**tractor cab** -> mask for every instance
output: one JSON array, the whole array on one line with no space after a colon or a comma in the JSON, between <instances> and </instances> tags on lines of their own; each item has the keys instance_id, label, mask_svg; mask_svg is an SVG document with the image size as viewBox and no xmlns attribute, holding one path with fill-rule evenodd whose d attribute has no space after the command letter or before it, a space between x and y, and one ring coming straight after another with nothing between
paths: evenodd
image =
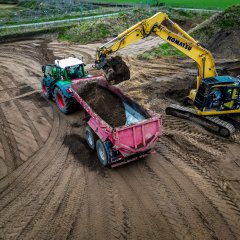
<instances>
[{"instance_id":1,"label":"tractor cab","mask_svg":"<svg viewBox=\"0 0 240 240\"><path fill-rule=\"evenodd\" d=\"M65 59L59 60L55 60L55 62L56 66L61 68L62 78L64 78L66 80L71 80L86 77L87 75L87 73L84 68L85 65L82 60L76 58L70 57Z\"/></svg>"},{"instance_id":2,"label":"tractor cab","mask_svg":"<svg viewBox=\"0 0 240 240\"><path fill-rule=\"evenodd\" d=\"M72 80L82 78L88 77L88 73L85 71L84 66L85 65L82 60L72 57L59 60L55 60L55 64L47 64L42 67L42 71L44 75L41 82L43 93L47 98L51 99L55 99L60 110L65 113L69 112L73 109L72 106L75 102L71 88Z\"/></svg>"},{"instance_id":3,"label":"tractor cab","mask_svg":"<svg viewBox=\"0 0 240 240\"><path fill-rule=\"evenodd\" d=\"M44 74L44 78L50 79L48 80L50 81L56 80L55 81L61 80L70 81L74 79L86 77L88 75L84 68L85 63L79 59L71 57L68 58L60 60L55 60L55 64L43 65L42 70Z\"/></svg>"},{"instance_id":4,"label":"tractor cab","mask_svg":"<svg viewBox=\"0 0 240 240\"><path fill-rule=\"evenodd\" d=\"M63 59L59 60L55 60L54 64L47 64L42 67L42 71L44 75L41 81L42 88L44 96L49 99L53 99L56 103L60 111L66 114L72 112L76 110L78 105L73 95L72 87L72 83L74 80L79 81L77 80L85 81L91 79L95 79L97 80L103 77L95 77L90 75L85 71L84 67L85 65L82 60L74 57L70 57Z\"/></svg>"},{"instance_id":5,"label":"tractor cab","mask_svg":"<svg viewBox=\"0 0 240 240\"><path fill-rule=\"evenodd\" d=\"M219 114L226 113L233 113L230 111L240 109L240 79L228 76L217 76L215 77L207 78L203 80L197 92L196 97L194 102L194 106L200 111L204 113L209 113L214 112L214 114L219 111Z\"/></svg>"}]
</instances>

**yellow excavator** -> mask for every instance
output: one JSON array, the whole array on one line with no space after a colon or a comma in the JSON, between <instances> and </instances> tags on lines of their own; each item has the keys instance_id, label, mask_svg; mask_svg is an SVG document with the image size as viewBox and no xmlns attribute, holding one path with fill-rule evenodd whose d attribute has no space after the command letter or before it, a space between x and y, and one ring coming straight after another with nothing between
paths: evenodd
<instances>
[{"instance_id":1,"label":"yellow excavator","mask_svg":"<svg viewBox=\"0 0 240 240\"><path fill-rule=\"evenodd\" d=\"M153 16L138 23L120 34L115 38L98 48L96 52L95 67L104 70L106 78L110 81L114 79L120 81L130 79L130 72L125 62L119 56L115 57L111 57L110 55L127 46L139 40L147 37L151 34L158 36L165 41L185 54L196 62L198 68L198 72L196 84L196 89L191 90L189 94L186 98L187 102L191 102L192 107L172 104L166 109L166 114L192 120L198 123L223 137L229 137L235 130L234 125L227 121L219 118L220 115L225 117L231 114L240 114L240 79L229 76L218 76L215 67L214 59L211 53L201 44L194 39L177 24L170 19L166 13L159 12ZM166 23L170 24L172 30L166 27Z\"/></svg>"}]
</instances>

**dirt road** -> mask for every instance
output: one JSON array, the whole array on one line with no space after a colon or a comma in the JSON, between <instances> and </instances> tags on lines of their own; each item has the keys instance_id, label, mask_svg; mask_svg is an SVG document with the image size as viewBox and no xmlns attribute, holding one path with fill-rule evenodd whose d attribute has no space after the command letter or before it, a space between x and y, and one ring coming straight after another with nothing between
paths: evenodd
<instances>
[{"instance_id":1,"label":"dirt road","mask_svg":"<svg viewBox=\"0 0 240 240\"><path fill-rule=\"evenodd\" d=\"M98 162L96 154L89 150L84 139L84 130L85 124L82 120L83 115L81 111L68 116L61 114L56 108L53 102L45 100L38 91L40 88L41 64L52 61L54 56L58 57L71 54L83 55L90 67L93 54L92 45L82 47L54 42L47 44L40 39L0 44L0 200L0 239L148 239L240 239L239 170L239 132L230 140L222 139L211 134L195 124L164 115L164 108L169 102L178 101L183 97L182 90L192 85L196 69L191 62L159 59L151 62L143 62L127 57L132 73L132 79L120 85L123 90L142 104L149 107L163 115L164 121L164 134L156 145L156 153L145 159L114 169L102 168ZM136 48L130 48L135 53Z\"/></svg>"}]
</instances>

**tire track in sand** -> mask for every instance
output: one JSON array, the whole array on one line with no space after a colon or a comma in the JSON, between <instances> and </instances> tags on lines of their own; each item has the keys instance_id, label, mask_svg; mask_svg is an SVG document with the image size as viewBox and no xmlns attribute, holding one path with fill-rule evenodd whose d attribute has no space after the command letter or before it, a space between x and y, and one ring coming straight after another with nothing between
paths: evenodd
<instances>
[{"instance_id":1,"label":"tire track in sand","mask_svg":"<svg viewBox=\"0 0 240 240\"><path fill-rule=\"evenodd\" d=\"M202 166L199 165L198 161L195 161L195 159L184 154L184 152L180 152L177 145L174 146L173 143L169 144L169 140L165 142L162 138L161 142L164 146L160 151L167 160L180 172L185 176L191 180L195 187L201 191L203 196L209 199L207 200L212 203L214 207L219 213L226 225L232 233L234 239L238 239L240 235L240 229L239 225L240 217L240 210L224 189L219 183L219 180L215 178L209 171ZM210 222L208 212L200 216L205 216L205 221ZM224 237L224 233L219 230L217 233L222 233ZM169 172L167 168L165 172ZM199 209L200 213L202 211ZM220 229L224 227L222 226Z\"/></svg>"},{"instance_id":2,"label":"tire track in sand","mask_svg":"<svg viewBox=\"0 0 240 240\"><path fill-rule=\"evenodd\" d=\"M171 121L167 127L167 135L162 137L160 151L161 157L152 156L150 160L144 160L115 169L105 169L96 164L98 158L86 146L84 138L84 127L80 124L75 130L79 137L73 138L71 143L76 154L71 153L71 147L64 144L67 136L72 130L69 125L76 122L79 118L78 114L67 116L60 114L57 109L53 106L53 118L51 108L46 107L37 94L18 99L24 109L20 115L26 112L32 123L30 132L39 131L39 126L33 116L36 109L52 126L52 130L48 138L39 149L20 166L0 181L0 236L6 239L124 239L200 239L238 239L238 210L227 194L215 185L212 171L206 171L200 164L209 159L200 155L200 150L206 147L208 154L212 151L218 155L224 150L224 144L220 139L212 138L204 132L198 136L200 129L192 128L192 125L178 123ZM167 102L165 95L165 91L175 87L176 72L183 74L180 63L176 64L161 59L149 62L136 61L129 58L129 64L134 72L130 87L125 92L136 93L141 89L143 104L152 103L161 114ZM11 75L14 80L12 86L20 86L24 82L34 85L41 73L40 66L49 59L45 40L33 40L0 45L0 60L5 59L4 70L6 75L14 68ZM200 148L193 148L195 152L186 154L184 149L179 149L171 135L176 134L177 138L182 144L192 142L195 146L197 141L202 141ZM69 50L64 44L58 43L59 47L54 48L58 52L69 53L77 49L78 45L71 46ZM85 54L89 60L93 53L93 48L89 45L79 49L79 53ZM158 103L157 98L161 98L161 109L157 107ZM16 92L16 88L8 91L13 96ZM211 146L211 142L216 140L218 147ZM148 100L148 93L157 99ZM215 169L216 165L214 161L210 169ZM50 105L54 105L51 101L45 102ZM140 44L137 49L143 50ZM180 85L187 81L179 81ZM159 63L164 67L159 69ZM150 83L154 78L155 84ZM15 56L10 56L13 51ZM41 50L45 45L45 51Z\"/></svg>"}]
</instances>

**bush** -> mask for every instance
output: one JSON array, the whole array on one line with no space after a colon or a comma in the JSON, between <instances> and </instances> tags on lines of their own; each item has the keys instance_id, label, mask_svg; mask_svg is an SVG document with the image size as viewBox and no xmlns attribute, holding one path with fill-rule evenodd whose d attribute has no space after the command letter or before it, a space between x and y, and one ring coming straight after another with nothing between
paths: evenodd
<instances>
[{"instance_id":1,"label":"bush","mask_svg":"<svg viewBox=\"0 0 240 240\"><path fill-rule=\"evenodd\" d=\"M85 22L81 23L76 26L69 29L59 34L59 38L63 40L70 40L74 42L86 43L89 42L96 41L96 40L108 37L112 32L112 26L107 22L97 21L96 23L92 22Z\"/></svg>"}]
</instances>

